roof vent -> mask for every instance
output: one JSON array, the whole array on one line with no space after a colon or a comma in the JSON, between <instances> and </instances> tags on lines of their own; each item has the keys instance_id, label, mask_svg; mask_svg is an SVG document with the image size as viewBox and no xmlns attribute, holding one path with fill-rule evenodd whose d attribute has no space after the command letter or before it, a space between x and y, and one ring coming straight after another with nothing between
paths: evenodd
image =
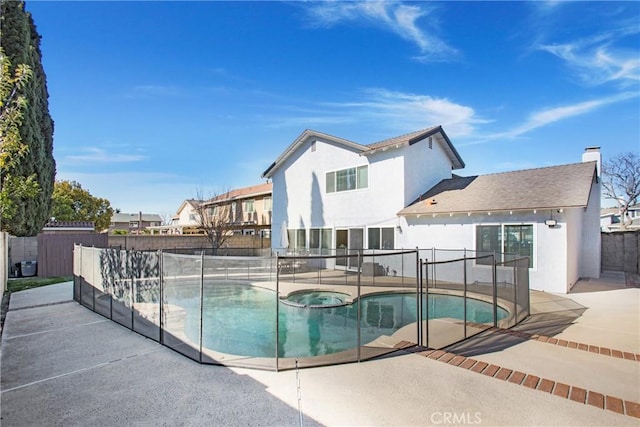
<instances>
[{"instance_id":1,"label":"roof vent","mask_svg":"<svg viewBox=\"0 0 640 427\"><path fill-rule=\"evenodd\" d=\"M435 198L433 200L432 198L429 202L429 205L433 205L437 204L437 202Z\"/></svg>"}]
</instances>

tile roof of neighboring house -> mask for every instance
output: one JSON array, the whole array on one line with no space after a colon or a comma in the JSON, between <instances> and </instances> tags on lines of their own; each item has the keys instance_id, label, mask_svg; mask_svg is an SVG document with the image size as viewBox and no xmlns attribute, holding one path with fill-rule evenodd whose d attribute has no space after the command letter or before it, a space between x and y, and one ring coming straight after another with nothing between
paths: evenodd
<instances>
[{"instance_id":1,"label":"tile roof of neighboring house","mask_svg":"<svg viewBox=\"0 0 640 427\"><path fill-rule=\"evenodd\" d=\"M229 191L212 198L205 202L205 204L212 204L239 199L249 198L250 197L271 194L273 186L270 182L268 183L264 183L232 190Z\"/></svg>"},{"instance_id":2,"label":"tile roof of neighboring house","mask_svg":"<svg viewBox=\"0 0 640 427\"><path fill-rule=\"evenodd\" d=\"M59 229L63 228L70 229L82 229L93 230L95 229L95 225L93 221L50 221L45 224L43 229Z\"/></svg>"},{"instance_id":3,"label":"tile roof of neighboring house","mask_svg":"<svg viewBox=\"0 0 640 427\"><path fill-rule=\"evenodd\" d=\"M118 223L134 221L137 221L141 218L139 213L114 213L111 218L111 223ZM157 214L146 214L142 213L142 221L147 222L162 222L161 216Z\"/></svg>"},{"instance_id":4,"label":"tile roof of neighboring house","mask_svg":"<svg viewBox=\"0 0 640 427\"><path fill-rule=\"evenodd\" d=\"M586 162L573 164L485 175L447 179L441 181L409 206L400 211L399 215L408 215L502 211L562 208L587 206L590 194L592 182L596 179L596 162Z\"/></svg>"},{"instance_id":5,"label":"tile roof of neighboring house","mask_svg":"<svg viewBox=\"0 0 640 427\"><path fill-rule=\"evenodd\" d=\"M262 178L270 178L275 170L301 146L306 141L310 138L315 138L325 140L352 150L362 155L369 155L388 148L410 145L429 137L434 136L436 140L440 143L452 162L454 169L459 169L464 168L465 164L442 128L442 126L434 126L367 145L360 144L344 139L320 132L307 129L300 135L296 139L262 174Z\"/></svg>"}]
</instances>

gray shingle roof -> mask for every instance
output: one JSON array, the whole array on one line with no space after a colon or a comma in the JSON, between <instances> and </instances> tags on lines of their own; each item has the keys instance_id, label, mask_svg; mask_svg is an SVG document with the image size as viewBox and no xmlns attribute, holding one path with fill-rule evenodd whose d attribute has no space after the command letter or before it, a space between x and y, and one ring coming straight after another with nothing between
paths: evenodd
<instances>
[{"instance_id":1,"label":"gray shingle roof","mask_svg":"<svg viewBox=\"0 0 640 427\"><path fill-rule=\"evenodd\" d=\"M403 216L407 215L504 211L581 207L587 206L592 183L595 178L596 162L586 162L573 164L469 177L457 177L441 181L418 199L398 213Z\"/></svg>"}]
</instances>

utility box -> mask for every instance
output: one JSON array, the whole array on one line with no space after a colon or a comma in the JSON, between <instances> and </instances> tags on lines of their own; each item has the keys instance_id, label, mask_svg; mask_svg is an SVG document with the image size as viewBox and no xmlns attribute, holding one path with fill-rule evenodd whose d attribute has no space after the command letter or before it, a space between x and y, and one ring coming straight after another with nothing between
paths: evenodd
<instances>
[{"instance_id":1,"label":"utility box","mask_svg":"<svg viewBox=\"0 0 640 427\"><path fill-rule=\"evenodd\" d=\"M23 277L29 277L34 276L36 275L37 267L37 261L22 261L20 264L20 275Z\"/></svg>"}]
</instances>

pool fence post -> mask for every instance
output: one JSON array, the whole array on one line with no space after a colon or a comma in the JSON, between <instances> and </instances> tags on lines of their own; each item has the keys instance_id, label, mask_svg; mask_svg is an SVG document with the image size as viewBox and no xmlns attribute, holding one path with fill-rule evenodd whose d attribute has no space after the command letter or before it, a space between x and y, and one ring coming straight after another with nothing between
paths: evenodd
<instances>
[{"instance_id":1,"label":"pool fence post","mask_svg":"<svg viewBox=\"0 0 640 427\"><path fill-rule=\"evenodd\" d=\"M357 252L358 267L357 272L357 295L358 299L357 312L357 361L360 362L361 360L361 270L360 266L361 258L361 252L359 249Z\"/></svg>"},{"instance_id":2,"label":"pool fence post","mask_svg":"<svg viewBox=\"0 0 640 427\"><path fill-rule=\"evenodd\" d=\"M425 295L425 327L424 334L425 336L423 342L426 348L429 348L429 293L428 289L429 289L428 285L429 275L428 270L429 272L429 265L428 258L425 259L426 286L424 291ZM422 319L419 320L422 322Z\"/></svg>"},{"instance_id":3,"label":"pool fence post","mask_svg":"<svg viewBox=\"0 0 640 427\"><path fill-rule=\"evenodd\" d=\"M463 282L464 280L463 287L464 285L463 292L463 305L464 321L463 325L464 329L464 338L467 339L467 258L466 249L464 249L463 256Z\"/></svg>"},{"instance_id":4,"label":"pool fence post","mask_svg":"<svg viewBox=\"0 0 640 427\"><path fill-rule=\"evenodd\" d=\"M82 290L84 278L83 263L82 254L83 256L83 248L81 244L79 248L80 250L80 269L79 267L80 278L79 282L78 301L81 305L82 303Z\"/></svg>"},{"instance_id":5,"label":"pool fence post","mask_svg":"<svg viewBox=\"0 0 640 427\"><path fill-rule=\"evenodd\" d=\"M200 283L200 319L199 342L200 346L199 355L199 363L203 364L202 363L202 352L203 346L202 342L203 336L203 309L204 295L203 297L204 291L204 257L205 251L201 251L201 260Z\"/></svg>"},{"instance_id":6,"label":"pool fence post","mask_svg":"<svg viewBox=\"0 0 640 427\"><path fill-rule=\"evenodd\" d=\"M279 370L279 355L278 353L279 347L279 288L280 265L279 258L279 254L280 253L276 252L276 279L275 300L276 316L275 323L276 327L275 334L275 369L277 373Z\"/></svg>"},{"instance_id":7,"label":"pool fence post","mask_svg":"<svg viewBox=\"0 0 640 427\"><path fill-rule=\"evenodd\" d=\"M431 277L432 277L433 288L436 288L436 260L436 249L434 246L432 249L432 273Z\"/></svg>"},{"instance_id":8,"label":"pool fence post","mask_svg":"<svg viewBox=\"0 0 640 427\"><path fill-rule=\"evenodd\" d=\"M94 285L95 279L95 247L92 247L92 258L91 256L92 262L92 281L91 285L92 289L92 309L95 313L95 283Z\"/></svg>"},{"instance_id":9,"label":"pool fence post","mask_svg":"<svg viewBox=\"0 0 640 427\"><path fill-rule=\"evenodd\" d=\"M416 247L417 269L417 275L416 273L417 281L416 287L417 315L417 342L418 346L422 346L422 281L422 261L419 257L419 252Z\"/></svg>"},{"instance_id":10,"label":"pool fence post","mask_svg":"<svg viewBox=\"0 0 640 427\"><path fill-rule=\"evenodd\" d=\"M518 280L517 276L518 276L517 266L518 260L514 260L513 264L514 284L514 327L518 322L518 302L517 298L518 292L517 293Z\"/></svg>"},{"instance_id":11,"label":"pool fence post","mask_svg":"<svg viewBox=\"0 0 640 427\"><path fill-rule=\"evenodd\" d=\"M497 328L497 270L497 265L495 257L495 253L491 255L492 259L492 277L493 299L493 326Z\"/></svg>"},{"instance_id":12,"label":"pool fence post","mask_svg":"<svg viewBox=\"0 0 640 427\"><path fill-rule=\"evenodd\" d=\"M158 252L159 259L158 260L159 269L158 271L159 279L158 277L159 289L159 342L164 345L164 293L163 286L164 288L163 277L163 252L161 248Z\"/></svg>"},{"instance_id":13,"label":"pool fence post","mask_svg":"<svg viewBox=\"0 0 640 427\"><path fill-rule=\"evenodd\" d=\"M134 290L133 292L134 282L133 259L133 250L128 252L129 256L127 258L127 263L129 272L130 284L129 290L130 292L130 306L131 316L130 329L133 330L134 313L133 312L134 309L133 304L133 300Z\"/></svg>"},{"instance_id":14,"label":"pool fence post","mask_svg":"<svg viewBox=\"0 0 640 427\"><path fill-rule=\"evenodd\" d=\"M109 294L110 310L110 314L109 319L113 321L113 288L116 286L109 286ZM112 276L112 277L108 278L111 279L113 285L115 282L116 278ZM105 251L111 251L111 249L102 249ZM114 272L106 273L114 275L116 273ZM115 254L115 251L111 252ZM118 274L119 276L119 271Z\"/></svg>"}]
</instances>

